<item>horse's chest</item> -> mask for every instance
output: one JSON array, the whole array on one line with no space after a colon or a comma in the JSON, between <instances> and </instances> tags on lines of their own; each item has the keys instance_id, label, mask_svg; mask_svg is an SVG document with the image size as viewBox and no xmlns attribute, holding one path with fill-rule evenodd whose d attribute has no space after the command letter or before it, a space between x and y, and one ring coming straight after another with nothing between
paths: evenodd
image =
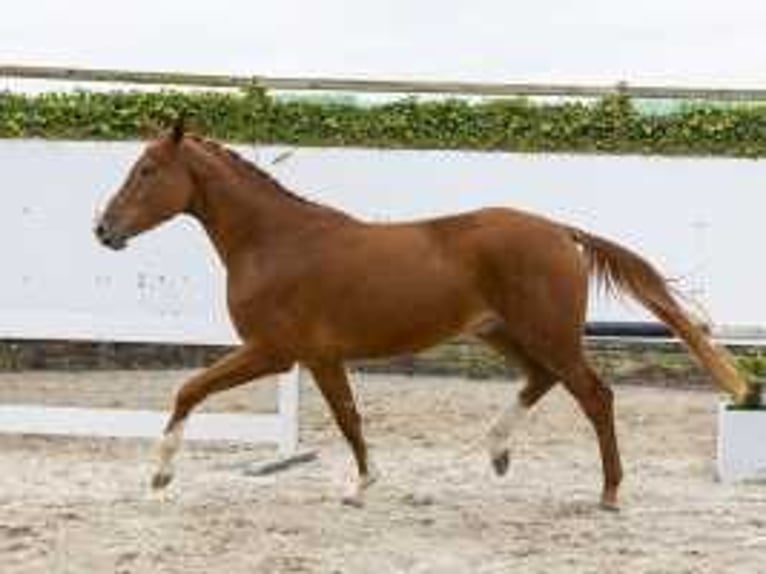
<instances>
[{"instance_id":1,"label":"horse's chest","mask_svg":"<svg viewBox=\"0 0 766 574\"><path fill-rule=\"evenodd\" d=\"M301 291L305 289L305 284L297 279L291 280L289 274L278 278L262 273L253 272L230 275L227 285L227 299L230 316L235 327L240 335L244 338L255 336L262 338L266 336L284 336L298 313L302 297Z\"/></svg>"}]
</instances>

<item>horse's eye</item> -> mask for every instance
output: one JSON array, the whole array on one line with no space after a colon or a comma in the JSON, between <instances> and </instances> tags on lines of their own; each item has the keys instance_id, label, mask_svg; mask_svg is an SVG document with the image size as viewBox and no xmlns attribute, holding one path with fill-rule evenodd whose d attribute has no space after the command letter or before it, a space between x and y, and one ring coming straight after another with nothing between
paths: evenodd
<instances>
[{"instance_id":1,"label":"horse's eye","mask_svg":"<svg viewBox=\"0 0 766 574\"><path fill-rule=\"evenodd\" d=\"M142 177L146 177L150 176L155 173L156 169L154 165L150 164L147 164L142 166L139 170L139 175Z\"/></svg>"}]
</instances>

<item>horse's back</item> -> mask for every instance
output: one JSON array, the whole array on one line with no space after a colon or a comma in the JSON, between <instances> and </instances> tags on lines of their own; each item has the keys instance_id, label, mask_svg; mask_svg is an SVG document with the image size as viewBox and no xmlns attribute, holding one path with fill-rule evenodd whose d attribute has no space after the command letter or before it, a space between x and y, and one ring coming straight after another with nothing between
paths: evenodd
<instances>
[{"instance_id":1,"label":"horse's back","mask_svg":"<svg viewBox=\"0 0 766 574\"><path fill-rule=\"evenodd\" d=\"M561 265L565 259L581 260L569 228L542 216L511 208L495 207L424 221L423 225L427 227L437 243L457 256L466 257L487 263L496 258L502 259L504 267L517 265Z\"/></svg>"}]
</instances>

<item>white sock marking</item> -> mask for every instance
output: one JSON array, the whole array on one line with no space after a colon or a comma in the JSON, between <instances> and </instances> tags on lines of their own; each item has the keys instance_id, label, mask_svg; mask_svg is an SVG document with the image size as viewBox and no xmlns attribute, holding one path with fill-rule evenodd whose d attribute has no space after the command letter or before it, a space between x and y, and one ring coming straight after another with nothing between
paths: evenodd
<instances>
[{"instance_id":1,"label":"white sock marking","mask_svg":"<svg viewBox=\"0 0 766 574\"><path fill-rule=\"evenodd\" d=\"M178 422L172 431L164 435L159 444L158 451L158 465L156 475L173 475L173 459L180 447L182 441L184 422Z\"/></svg>"},{"instance_id":2,"label":"white sock marking","mask_svg":"<svg viewBox=\"0 0 766 574\"><path fill-rule=\"evenodd\" d=\"M364 500L364 491L375 482L379 479L380 474L377 468L368 457L368 473L365 475L358 475L341 500L347 505L359 507L363 506Z\"/></svg>"},{"instance_id":3,"label":"white sock marking","mask_svg":"<svg viewBox=\"0 0 766 574\"><path fill-rule=\"evenodd\" d=\"M528 409L516 398L499 416L493 424L488 433L487 439L490 455L494 458L501 455L506 449L510 450L512 435L514 432L523 421L527 414Z\"/></svg>"}]
</instances>

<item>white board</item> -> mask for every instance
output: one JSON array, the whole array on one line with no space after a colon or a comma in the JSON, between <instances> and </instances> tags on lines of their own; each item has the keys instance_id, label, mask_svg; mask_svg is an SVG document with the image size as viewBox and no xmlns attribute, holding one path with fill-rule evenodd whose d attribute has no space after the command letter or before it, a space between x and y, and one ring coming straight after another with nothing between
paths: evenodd
<instances>
[{"instance_id":1,"label":"white board","mask_svg":"<svg viewBox=\"0 0 766 574\"><path fill-rule=\"evenodd\" d=\"M766 161L669 158L342 149L299 149L291 158L272 167L269 162L286 148L242 146L238 150L271 171L288 186L314 200L330 203L358 215L380 220L407 219L450 213L487 205L509 205L536 211L623 242L653 260L667 276L678 278L678 289L703 304L717 324L754 330L766 328L766 268L758 263L758 246L764 243L762 217L766 210ZM222 270L205 236L194 222L180 218L136 240L126 251L113 253L96 244L91 231L95 211L118 186L143 145L138 143L68 142L0 140L0 191L4 208L0 214L0 253L5 279L0 285L0 336L49 336L92 339L226 343L235 339L226 314ZM598 300L591 305L590 320L643 320L648 316L641 310Z\"/></svg>"},{"instance_id":2,"label":"white board","mask_svg":"<svg viewBox=\"0 0 766 574\"><path fill-rule=\"evenodd\" d=\"M5 279L0 286L0 337L63 338L98 340L224 344L236 341L226 313L223 272L203 233L190 221L181 219L138 240L133 248L117 253L99 246L92 233L96 212L120 180L138 149L136 145L116 144L24 142L0 142L0 191L3 209L0 213L0 259L3 263Z\"/></svg>"}]
</instances>

